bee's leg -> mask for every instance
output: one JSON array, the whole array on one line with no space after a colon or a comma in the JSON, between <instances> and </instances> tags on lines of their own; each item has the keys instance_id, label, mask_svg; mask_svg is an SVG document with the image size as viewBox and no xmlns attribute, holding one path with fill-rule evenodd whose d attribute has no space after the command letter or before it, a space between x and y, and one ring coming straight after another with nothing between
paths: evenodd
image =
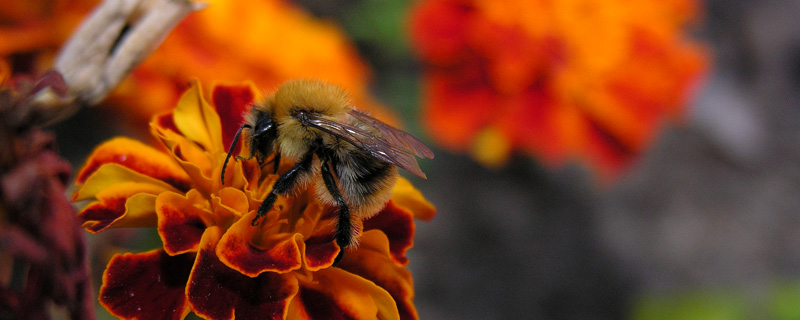
<instances>
[{"instance_id":1,"label":"bee's leg","mask_svg":"<svg viewBox=\"0 0 800 320\"><path fill-rule=\"evenodd\" d=\"M313 161L313 152L308 152L291 169L279 177L277 181L274 184L272 189L263 202L262 202L257 211L256 217L252 220L251 225L256 226L261 223L260 221L272 207L277 198L277 195L287 195L295 186L299 176L302 174L310 171Z\"/></svg>"},{"instance_id":2,"label":"bee's leg","mask_svg":"<svg viewBox=\"0 0 800 320\"><path fill-rule=\"evenodd\" d=\"M228 162L239 140L241 133L243 129L248 129L252 130L252 126L248 125L249 124L244 124L238 129L230 146L226 157L224 161L220 177L220 180L223 185L225 184L224 180L224 176ZM246 159L247 161L253 156L254 152L251 148L251 154L250 158ZM237 159L241 159L241 157L237 155Z\"/></svg>"},{"instance_id":3,"label":"bee's leg","mask_svg":"<svg viewBox=\"0 0 800 320\"><path fill-rule=\"evenodd\" d=\"M351 243L352 231L351 217L349 209L342 196L337 186L332 173L327 162L323 162L321 166L321 172L326 188L340 207L338 221L336 227L335 239L341 250L334 261L334 265L343 257L344 249Z\"/></svg>"},{"instance_id":4,"label":"bee's leg","mask_svg":"<svg viewBox=\"0 0 800 320\"><path fill-rule=\"evenodd\" d=\"M247 158L237 155L236 154L236 159L240 160L247 161L251 160L254 156L254 152L252 150L250 156L246 157Z\"/></svg>"},{"instance_id":5,"label":"bee's leg","mask_svg":"<svg viewBox=\"0 0 800 320\"><path fill-rule=\"evenodd\" d=\"M276 152L273 159L273 174L276 174L278 171L281 158L281 154L278 152Z\"/></svg>"}]
</instances>

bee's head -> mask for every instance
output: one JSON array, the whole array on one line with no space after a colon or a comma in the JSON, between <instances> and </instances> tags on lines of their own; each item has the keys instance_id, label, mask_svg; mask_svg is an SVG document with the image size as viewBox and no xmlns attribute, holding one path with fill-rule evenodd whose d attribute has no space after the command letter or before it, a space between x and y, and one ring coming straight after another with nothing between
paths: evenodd
<instances>
[{"instance_id":1,"label":"bee's head","mask_svg":"<svg viewBox=\"0 0 800 320\"><path fill-rule=\"evenodd\" d=\"M256 156L259 163L263 163L265 161L266 157L273 153L275 148L275 143L278 133L277 129L278 125L274 119L273 113L255 109L253 111L253 116L251 124L250 141L251 154Z\"/></svg>"},{"instance_id":2,"label":"bee's head","mask_svg":"<svg viewBox=\"0 0 800 320\"><path fill-rule=\"evenodd\" d=\"M259 164L263 164L268 156L274 152L275 146L275 141L278 135L277 124L274 119L273 112L262 110L264 106L254 105L250 112L245 114L245 122L236 133L223 163L223 167L221 173L221 181L224 186L225 183L224 176L227 164L233 153L241 135L244 133L245 137L245 141L249 143L250 153L250 158L255 156ZM244 159L242 158L237 156L237 158Z\"/></svg>"}]
</instances>

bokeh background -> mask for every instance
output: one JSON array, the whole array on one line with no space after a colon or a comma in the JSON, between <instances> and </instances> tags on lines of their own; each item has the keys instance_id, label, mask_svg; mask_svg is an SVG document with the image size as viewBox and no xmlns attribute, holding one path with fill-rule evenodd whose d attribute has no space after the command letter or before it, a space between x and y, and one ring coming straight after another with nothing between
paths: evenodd
<instances>
[{"instance_id":1,"label":"bokeh background","mask_svg":"<svg viewBox=\"0 0 800 320\"><path fill-rule=\"evenodd\" d=\"M353 83L351 89L363 93L365 103L392 110L401 125L433 146L437 158L420 162L428 177L427 181L405 174L439 210L434 221L417 223L415 246L409 253L416 289L416 303L421 319L800 319L800 19L800 2L793 0L709 0L697 2L699 13L682 33L705 47L706 66L696 84L687 89L687 99L678 120L666 121L642 151L610 179L580 159L567 159L555 166L529 153L512 153L502 166L486 166L467 153L439 147L419 118L424 106L423 76L426 68L408 39L408 16L415 0L358 0L318 1L286 1L309 18L334 27L358 62L341 81ZM146 117L131 110L136 106L113 107L116 97L101 107L86 109L54 127L61 153L77 168L96 145L114 135L123 134L147 140ZM95 279L98 284L101 270L112 252L145 250L160 246L155 231L114 230L90 236ZM259 56L259 50L284 50L286 43L274 42L254 46L247 56ZM328 45L304 36L306 51ZM129 82L119 95L137 88ZM231 71L224 76L236 81L239 74ZM47 50L58 48L58 41L53 40ZM312 69L294 75L311 76ZM24 60L26 52L13 57Z\"/></svg>"}]
</instances>

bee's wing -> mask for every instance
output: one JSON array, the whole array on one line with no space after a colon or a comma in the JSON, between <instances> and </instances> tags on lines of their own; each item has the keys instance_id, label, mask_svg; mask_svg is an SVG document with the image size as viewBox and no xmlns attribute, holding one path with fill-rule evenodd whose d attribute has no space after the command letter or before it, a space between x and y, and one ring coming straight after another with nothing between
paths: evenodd
<instances>
[{"instance_id":1,"label":"bee's wing","mask_svg":"<svg viewBox=\"0 0 800 320\"><path fill-rule=\"evenodd\" d=\"M426 176L419 167L413 154L406 150L399 148L383 138L372 133L367 132L357 127L328 119L314 114L307 113L302 117L300 117L300 121L344 140L352 144L358 148L366 152L371 156L397 166L413 174L422 178L426 178Z\"/></svg>"},{"instance_id":2,"label":"bee's wing","mask_svg":"<svg viewBox=\"0 0 800 320\"><path fill-rule=\"evenodd\" d=\"M426 158L433 159L434 155L430 148L411 134L396 128L379 120L354 109L348 112L348 113L360 121L378 130L389 143L396 145L401 146L417 156Z\"/></svg>"}]
</instances>

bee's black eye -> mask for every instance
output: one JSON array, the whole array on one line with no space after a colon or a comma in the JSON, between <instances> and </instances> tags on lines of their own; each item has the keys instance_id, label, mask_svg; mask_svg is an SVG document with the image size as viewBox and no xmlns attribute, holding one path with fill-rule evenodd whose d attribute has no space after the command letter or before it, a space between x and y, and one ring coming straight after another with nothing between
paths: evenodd
<instances>
[{"instance_id":1,"label":"bee's black eye","mask_svg":"<svg viewBox=\"0 0 800 320\"><path fill-rule=\"evenodd\" d=\"M265 114L263 115L258 117L254 127L253 130L253 135L256 136L263 134L273 128L274 124L274 123L271 118Z\"/></svg>"}]
</instances>

